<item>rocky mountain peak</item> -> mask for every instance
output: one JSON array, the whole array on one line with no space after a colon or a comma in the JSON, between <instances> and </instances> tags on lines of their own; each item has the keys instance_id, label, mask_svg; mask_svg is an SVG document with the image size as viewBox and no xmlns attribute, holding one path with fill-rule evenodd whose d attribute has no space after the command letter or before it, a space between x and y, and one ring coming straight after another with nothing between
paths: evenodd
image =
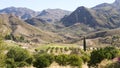
<instances>
[{"instance_id":1,"label":"rocky mountain peak","mask_svg":"<svg viewBox=\"0 0 120 68\"><path fill-rule=\"evenodd\" d=\"M64 25L68 27L77 23L79 23L91 26L91 27L96 26L96 21L92 14L90 9L87 8L82 6L83 7L78 7L75 11L68 16L63 18L61 21L62 21Z\"/></svg>"},{"instance_id":2,"label":"rocky mountain peak","mask_svg":"<svg viewBox=\"0 0 120 68\"><path fill-rule=\"evenodd\" d=\"M86 8L83 6L81 6L77 8L77 10L84 9Z\"/></svg>"},{"instance_id":3,"label":"rocky mountain peak","mask_svg":"<svg viewBox=\"0 0 120 68\"><path fill-rule=\"evenodd\" d=\"M43 10L38 16L42 16L47 14L49 12L47 10Z\"/></svg>"},{"instance_id":4,"label":"rocky mountain peak","mask_svg":"<svg viewBox=\"0 0 120 68\"><path fill-rule=\"evenodd\" d=\"M120 8L120 0L115 0L116 1L112 4L117 8Z\"/></svg>"},{"instance_id":5,"label":"rocky mountain peak","mask_svg":"<svg viewBox=\"0 0 120 68\"><path fill-rule=\"evenodd\" d=\"M115 3L119 3L120 5L120 0L115 0Z\"/></svg>"},{"instance_id":6,"label":"rocky mountain peak","mask_svg":"<svg viewBox=\"0 0 120 68\"><path fill-rule=\"evenodd\" d=\"M66 10L58 9L45 9L47 10L43 10L37 17L38 18L40 18L46 21L47 22L52 22L53 23L57 21L61 21L59 20L65 16L65 15L69 15L71 12Z\"/></svg>"},{"instance_id":7,"label":"rocky mountain peak","mask_svg":"<svg viewBox=\"0 0 120 68\"><path fill-rule=\"evenodd\" d=\"M74 11L78 11L87 10L87 8L83 6L79 7Z\"/></svg>"}]
</instances>

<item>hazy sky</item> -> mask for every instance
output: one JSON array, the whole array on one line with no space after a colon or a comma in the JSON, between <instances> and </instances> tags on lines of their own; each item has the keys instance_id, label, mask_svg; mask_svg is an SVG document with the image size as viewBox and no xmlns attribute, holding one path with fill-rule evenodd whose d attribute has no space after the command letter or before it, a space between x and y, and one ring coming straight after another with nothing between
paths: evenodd
<instances>
[{"instance_id":1,"label":"hazy sky","mask_svg":"<svg viewBox=\"0 0 120 68\"><path fill-rule=\"evenodd\" d=\"M115 1L116 0L0 0L0 9L3 9L4 8L13 6L18 7L25 7L38 11L42 11L40 10L51 8L51 9L58 8L59 8L72 11L76 9L76 8L80 6L84 6L89 8L102 3L111 3Z\"/></svg>"}]
</instances>

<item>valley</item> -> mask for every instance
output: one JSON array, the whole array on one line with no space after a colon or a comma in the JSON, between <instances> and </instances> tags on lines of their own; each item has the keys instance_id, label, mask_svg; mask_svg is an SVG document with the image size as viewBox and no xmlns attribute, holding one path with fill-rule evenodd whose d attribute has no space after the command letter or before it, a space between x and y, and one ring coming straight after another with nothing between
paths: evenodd
<instances>
[{"instance_id":1,"label":"valley","mask_svg":"<svg viewBox=\"0 0 120 68\"><path fill-rule=\"evenodd\" d=\"M45 9L41 11L35 11L31 9L23 7L8 7L1 9L0 10L0 68L25 68L23 67L30 68L61 68L119 68L120 66L119 61L120 63L120 2L119 0L115 0L115 2L111 3L105 3L97 5L91 8L88 8L83 6L77 7L74 11L70 11L61 9Z\"/></svg>"}]
</instances>

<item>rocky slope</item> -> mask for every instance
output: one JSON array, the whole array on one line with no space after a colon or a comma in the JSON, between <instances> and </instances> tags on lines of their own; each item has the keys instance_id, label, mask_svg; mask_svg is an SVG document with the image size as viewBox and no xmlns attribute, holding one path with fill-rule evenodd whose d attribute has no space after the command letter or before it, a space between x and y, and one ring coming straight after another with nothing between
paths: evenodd
<instances>
[{"instance_id":1,"label":"rocky slope","mask_svg":"<svg viewBox=\"0 0 120 68\"><path fill-rule=\"evenodd\" d=\"M66 10L58 9L48 9L41 11L41 13L36 17L39 18L40 18L46 21L47 22L52 22L52 23L60 21L62 17L63 18L65 16L70 14L71 12Z\"/></svg>"},{"instance_id":2,"label":"rocky slope","mask_svg":"<svg viewBox=\"0 0 120 68\"><path fill-rule=\"evenodd\" d=\"M50 9L44 10L40 13L35 16L36 17L32 16L30 18L25 20L25 22L20 19L18 20L17 16L17 21L13 16L12 19L15 19L15 20L10 21L11 19L11 16L7 16L6 20L2 19L6 22L9 22L6 24L12 25L8 23L19 22L23 22L21 26L16 26L14 23L8 30L8 26L6 27L1 27L7 30L4 32L12 32L14 34L18 34L25 35L27 37L31 36L32 37L39 38L41 40L46 41L46 40L51 42L55 41L59 41L60 42L64 40L65 42L69 42L70 43L75 42L81 40L82 35L83 36L87 36L87 38L94 39L94 38L110 36L117 34L119 35L120 21L120 1L118 0L115 1L115 2L111 4L105 3L98 5L92 8L87 8L83 6L79 7L74 11L71 13L68 11L63 10L59 9ZM25 27L24 26L25 24L30 25ZM7 10L5 13L8 11L14 11L12 10ZM41 31L43 33L38 33ZM7 13L9 14L11 14L12 13ZM13 15L15 15L14 12ZM31 31L31 32L29 31L30 29ZM15 11L18 12L20 11ZM2 13L4 12L0 12ZM26 33L27 32L29 33Z\"/></svg>"},{"instance_id":3,"label":"rocky slope","mask_svg":"<svg viewBox=\"0 0 120 68\"><path fill-rule=\"evenodd\" d=\"M108 4L106 3L98 5L90 9L83 7L79 7L73 12L68 16L63 18L61 21L61 23L62 21L64 25L68 27L73 25L77 23L84 24L84 25L88 25L88 29L90 26L90 28L94 28L96 30L100 30L104 28L105 29L112 29L120 27L120 12L119 8L120 10L119 6L118 8L120 1L116 0L113 4Z\"/></svg>"},{"instance_id":4,"label":"rocky slope","mask_svg":"<svg viewBox=\"0 0 120 68\"><path fill-rule=\"evenodd\" d=\"M25 37L27 39L31 41L41 43L52 42L61 40L62 38L56 34L48 31L44 31L33 26L28 24L17 17L11 14L12 15L0 14L0 32L5 36L6 35L13 34L15 36L21 36L21 35Z\"/></svg>"}]
</instances>

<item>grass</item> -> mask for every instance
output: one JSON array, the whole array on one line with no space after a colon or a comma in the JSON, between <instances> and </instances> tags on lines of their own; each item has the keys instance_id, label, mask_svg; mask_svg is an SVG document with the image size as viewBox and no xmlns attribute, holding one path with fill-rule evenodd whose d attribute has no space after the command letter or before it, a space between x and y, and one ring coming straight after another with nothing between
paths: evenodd
<instances>
[{"instance_id":1,"label":"grass","mask_svg":"<svg viewBox=\"0 0 120 68\"><path fill-rule=\"evenodd\" d=\"M7 49L9 49L16 46L20 46L18 44L11 42L5 41L5 45L6 45ZM7 42L8 43L6 43L6 42Z\"/></svg>"}]
</instances>

